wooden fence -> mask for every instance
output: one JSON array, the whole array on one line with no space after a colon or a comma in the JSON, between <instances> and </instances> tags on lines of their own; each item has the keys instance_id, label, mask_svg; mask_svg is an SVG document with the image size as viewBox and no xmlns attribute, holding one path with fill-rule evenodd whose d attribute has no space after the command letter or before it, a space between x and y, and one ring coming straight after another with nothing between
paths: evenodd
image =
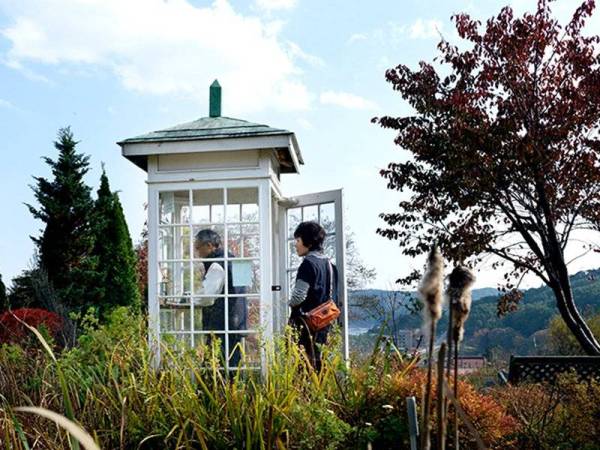
<instances>
[{"instance_id":1,"label":"wooden fence","mask_svg":"<svg viewBox=\"0 0 600 450\"><path fill-rule=\"evenodd\" d=\"M508 381L513 384L527 381L534 382L554 382L558 374L568 373L575 371L581 379L586 380L595 379L600 382L600 356L512 356L510 361Z\"/></svg>"}]
</instances>

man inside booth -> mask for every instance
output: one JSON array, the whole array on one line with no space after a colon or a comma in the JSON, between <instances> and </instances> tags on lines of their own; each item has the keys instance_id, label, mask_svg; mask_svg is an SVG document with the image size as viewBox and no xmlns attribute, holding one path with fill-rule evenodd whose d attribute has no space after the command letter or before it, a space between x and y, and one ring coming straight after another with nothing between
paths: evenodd
<instances>
[{"instance_id":1,"label":"man inside booth","mask_svg":"<svg viewBox=\"0 0 600 450\"><path fill-rule=\"evenodd\" d=\"M225 292L225 282L228 282L228 294L242 294L246 292L245 286L234 286L232 274L232 263L228 260L227 273L230 276L226 276L224 261L203 261L204 271L201 289L195 294L206 295L212 295L216 297L203 297L194 299L194 305L202 308L202 330L225 330L225 305L223 296ZM197 258L210 259L224 258L224 250L221 236L212 229L202 229L195 236L194 246ZM245 330L247 325L247 301L245 297L228 298L228 330ZM229 334L229 367L237 367L240 360L240 349L238 344L242 342L242 334ZM232 254L228 253L228 258L234 258ZM224 351L224 341L221 347Z\"/></svg>"}]
</instances>

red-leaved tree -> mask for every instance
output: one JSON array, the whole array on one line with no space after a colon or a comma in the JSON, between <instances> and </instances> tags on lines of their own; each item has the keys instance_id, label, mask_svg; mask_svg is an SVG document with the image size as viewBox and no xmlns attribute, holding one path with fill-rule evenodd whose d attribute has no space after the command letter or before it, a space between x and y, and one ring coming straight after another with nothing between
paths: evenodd
<instances>
[{"instance_id":1,"label":"red-leaved tree","mask_svg":"<svg viewBox=\"0 0 600 450\"><path fill-rule=\"evenodd\" d=\"M57 314L43 309L35 308L18 308L20 309L6 311L0 315L0 343L20 343L32 334L26 327L23 322L32 327L37 328L43 325L50 334L56 339L62 330L63 321Z\"/></svg>"},{"instance_id":2,"label":"red-leaved tree","mask_svg":"<svg viewBox=\"0 0 600 450\"><path fill-rule=\"evenodd\" d=\"M499 311L514 307L520 295L516 288L526 273L534 273L553 290L560 314L585 351L590 354L600 354L600 345L580 315L573 300L565 254L579 230L598 230L600 215L600 77L599 36L584 36L582 29L595 8L594 0L584 1L564 28L552 15L548 0L539 0L536 12L514 17L512 8L506 7L483 25L465 14L453 16L458 33L466 42L466 50L441 39L439 63L447 69L442 76L432 64L421 62L417 71L402 64L386 72L386 79L415 110L411 116L373 118L383 127L396 130L395 143L409 152L409 159L380 171L391 189L410 193L410 197L400 202L398 211L381 215L388 226L378 230L379 234L399 241L405 255L415 256L425 253L435 240L445 256L453 261L476 265L485 257L494 256L494 269L504 265L506 283Z\"/></svg>"}]
</instances>

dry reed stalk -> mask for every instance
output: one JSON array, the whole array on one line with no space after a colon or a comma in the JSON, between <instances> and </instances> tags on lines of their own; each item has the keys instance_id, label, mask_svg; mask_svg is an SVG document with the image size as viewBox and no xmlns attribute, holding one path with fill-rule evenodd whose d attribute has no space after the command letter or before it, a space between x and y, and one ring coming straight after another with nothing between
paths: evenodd
<instances>
[{"instance_id":1,"label":"dry reed stalk","mask_svg":"<svg viewBox=\"0 0 600 450\"><path fill-rule=\"evenodd\" d=\"M469 268L462 266L456 266L450 274L447 295L449 302L450 318L448 342L450 349L448 356L448 383L450 386L450 363L452 356L454 360L454 397L459 401L458 390L458 362L459 344L462 340L464 335L464 326L470 312L472 300L470 289L475 281L475 276ZM454 427L453 433L454 448L459 449L459 443L458 417L455 411L453 423Z\"/></svg>"},{"instance_id":2,"label":"dry reed stalk","mask_svg":"<svg viewBox=\"0 0 600 450\"><path fill-rule=\"evenodd\" d=\"M67 431L75 440L70 442L77 442L77 449L80 442L86 450L100 450L100 449L92 437L82 428L79 425L63 416L47 409L38 407L18 407L13 410L20 412L32 413L51 420L63 429Z\"/></svg>"},{"instance_id":3,"label":"dry reed stalk","mask_svg":"<svg viewBox=\"0 0 600 450\"><path fill-rule=\"evenodd\" d=\"M443 259L437 246L434 246L429 253L427 263L427 269L421 281L418 291L419 296L424 306L424 315L425 323L428 323L430 336L429 343L427 380L422 420L423 424L422 428L423 432L421 442L421 450L430 450L430 440L431 426L430 422L432 375L432 367L436 325L441 316L442 308L443 272L444 268Z\"/></svg>"},{"instance_id":4,"label":"dry reed stalk","mask_svg":"<svg viewBox=\"0 0 600 450\"><path fill-rule=\"evenodd\" d=\"M442 343L440 347L438 355L437 386L437 423L438 427L437 438L437 450L445 450L446 436L446 427L447 423L446 416L446 407L445 405L446 401L444 377L444 364L446 349L446 343Z\"/></svg>"}]
</instances>

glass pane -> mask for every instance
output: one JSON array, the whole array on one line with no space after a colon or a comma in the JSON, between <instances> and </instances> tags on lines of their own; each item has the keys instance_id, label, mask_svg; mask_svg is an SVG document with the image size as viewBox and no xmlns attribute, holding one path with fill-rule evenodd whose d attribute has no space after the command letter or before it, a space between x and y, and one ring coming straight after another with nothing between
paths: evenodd
<instances>
[{"instance_id":1,"label":"glass pane","mask_svg":"<svg viewBox=\"0 0 600 450\"><path fill-rule=\"evenodd\" d=\"M258 188L253 187L251 188L242 188L228 189L227 194L227 218L228 222L236 222L240 221L245 222L258 222L259 218L258 199Z\"/></svg>"},{"instance_id":2,"label":"glass pane","mask_svg":"<svg viewBox=\"0 0 600 450\"><path fill-rule=\"evenodd\" d=\"M225 324L224 319L225 315L224 304L224 297L203 297L194 297L195 315L195 319L194 326L197 331L204 331L225 330Z\"/></svg>"},{"instance_id":3,"label":"glass pane","mask_svg":"<svg viewBox=\"0 0 600 450\"><path fill-rule=\"evenodd\" d=\"M233 288L233 294L254 293L260 293L260 264L258 260L234 260L230 262L231 271L230 275Z\"/></svg>"},{"instance_id":4,"label":"glass pane","mask_svg":"<svg viewBox=\"0 0 600 450\"><path fill-rule=\"evenodd\" d=\"M234 225L227 225L228 233L228 247L229 255L235 257L241 257L241 253L243 244L241 241L242 237L241 229L241 225L238 224Z\"/></svg>"},{"instance_id":5,"label":"glass pane","mask_svg":"<svg viewBox=\"0 0 600 450\"><path fill-rule=\"evenodd\" d=\"M249 311L249 306L250 304L248 299L244 297L234 297L228 299L228 330L244 330L248 329Z\"/></svg>"},{"instance_id":6,"label":"glass pane","mask_svg":"<svg viewBox=\"0 0 600 450\"><path fill-rule=\"evenodd\" d=\"M295 285L296 276L297 272L295 271L290 271L292 272L288 272L288 291L291 296L291 294Z\"/></svg>"},{"instance_id":7,"label":"glass pane","mask_svg":"<svg viewBox=\"0 0 600 450\"><path fill-rule=\"evenodd\" d=\"M259 225L241 225L228 225L228 247L230 256L237 257L258 257L260 248L259 243Z\"/></svg>"},{"instance_id":8,"label":"glass pane","mask_svg":"<svg viewBox=\"0 0 600 450\"><path fill-rule=\"evenodd\" d=\"M251 330L257 330L261 327L260 306L260 297L250 297L246 299L247 311L247 317L246 321L245 328L239 327L240 330L244 329Z\"/></svg>"},{"instance_id":9,"label":"glass pane","mask_svg":"<svg viewBox=\"0 0 600 450\"><path fill-rule=\"evenodd\" d=\"M198 302L199 299L195 298L192 301L194 302L193 317L193 322L191 325L192 331L203 331L203 308ZM205 301L205 299L201 299L201 301Z\"/></svg>"},{"instance_id":10,"label":"glass pane","mask_svg":"<svg viewBox=\"0 0 600 450\"><path fill-rule=\"evenodd\" d=\"M260 251L260 231L258 223L253 225L242 225L242 242L243 246L242 251L242 257L259 257Z\"/></svg>"},{"instance_id":11,"label":"glass pane","mask_svg":"<svg viewBox=\"0 0 600 450\"><path fill-rule=\"evenodd\" d=\"M191 233L190 227L181 227L176 229L175 238L176 247L180 252L182 259L190 259L190 231Z\"/></svg>"},{"instance_id":12,"label":"glass pane","mask_svg":"<svg viewBox=\"0 0 600 450\"><path fill-rule=\"evenodd\" d=\"M204 294L203 288L205 275L206 271L204 262L193 262L193 294L195 295Z\"/></svg>"},{"instance_id":13,"label":"glass pane","mask_svg":"<svg viewBox=\"0 0 600 450\"><path fill-rule=\"evenodd\" d=\"M206 190L194 190L192 197L193 201L192 212L192 221L194 224L207 223L220 223L224 222L224 194L222 189L210 189Z\"/></svg>"},{"instance_id":14,"label":"glass pane","mask_svg":"<svg viewBox=\"0 0 600 450\"><path fill-rule=\"evenodd\" d=\"M242 207L242 222L259 222L259 212L257 204L243 204Z\"/></svg>"},{"instance_id":15,"label":"glass pane","mask_svg":"<svg viewBox=\"0 0 600 450\"><path fill-rule=\"evenodd\" d=\"M216 269L221 269L224 267L224 263L220 261L208 262L194 262L194 279L193 294L197 296L203 295L214 296L222 295L225 291L225 279L226 275L224 271L220 270L214 271L207 281L206 276L206 270L211 271L212 264L216 264L221 267L216 267Z\"/></svg>"},{"instance_id":16,"label":"glass pane","mask_svg":"<svg viewBox=\"0 0 600 450\"><path fill-rule=\"evenodd\" d=\"M194 259L207 258L223 258L224 256L222 250L224 238L224 225L212 225L208 226L193 226L194 244ZM217 248L214 244L218 244Z\"/></svg>"},{"instance_id":17,"label":"glass pane","mask_svg":"<svg viewBox=\"0 0 600 450\"><path fill-rule=\"evenodd\" d=\"M227 222L230 223L234 223L241 222L241 208L242 210L241 204L234 204L228 203L227 208Z\"/></svg>"},{"instance_id":18,"label":"glass pane","mask_svg":"<svg viewBox=\"0 0 600 450\"><path fill-rule=\"evenodd\" d=\"M189 204L189 190L184 191L164 192L159 192L159 224L177 224L188 223L190 215Z\"/></svg>"},{"instance_id":19,"label":"glass pane","mask_svg":"<svg viewBox=\"0 0 600 450\"><path fill-rule=\"evenodd\" d=\"M287 210L288 233L288 237L292 237L295 230L301 221L301 208L292 208Z\"/></svg>"},{"instance_id":20,"label":"glass pane","mask_svg":"<svg viewBox=\"0 0 600 450\"><path fill-rule=\"evenodd\" d=\"M246 334L229 334L229 367L256 367L260 365L260 345L259 338L257 333L250 333Z\"/></svg>"},{"instance_id":21,"label":"glass pane","mask_svg":"<svg viewBox=\"0 0 600 450\"><path fill-rule=\"evenodd\" d=\"M312 206L307 206L303 208L303 221L313 221L318 222L318 205L310 205Z\"/></svg>"},{"instance_id":22,"label":"glass pane","mask_svg":"<svg viewBox=\"0 0 600 450\"><path fill-rule=\"evenodd\" d=\"M202 293L202 289L205 275L206 272L204 262L193 262L193 278L192 293L195 295Z\"/></svg>"},{"instance_id":23,"label":"glass pane","mask_svg":"<svg viewBox=\"0 0 600 450\"><path fill-rule=\"evenodd\" d=\"M174 254L175 254L174 235L174 227L160 227L159 232L159 240L158 259L160 260L175 259Z\"/></svg>"},{"instance_id":24,"label":"glass pane","mask_svg":"<svg viewBox=\"0 0 600 450\"><path fill-rule=\"evenodd\" d=\"M327 256L335 263L336 253L336 240L335 235L329 235L325 238L324 247L324 254Z\"/></svg>"},{"instance_id":25,"label":"glass pane","mask_svg":"<svg viewBox=\"0 0 600 450\"><path fill-rule=\"evenodd\" d=\"M334 203L323 204L319 205L320 211L320 223L323 227L327 233L331 233L335 232L335 207Z\"/></svg>"},{"instance_id":26,"label":"glass pane","mask_svg":"<svg viewBox=\"0 0 600 450\"><path fill-rule=\"evenodd\" d=\"M171 305L167 304L168 300L166 300L165 303L160 306L160 332L169 331L191 331L191 318L190 320L191 313L189 304L187 305Z\"/></svg>"},{"instance_id":27,"label":"glass pane","mask_svg":"<svg viewBox=\"0 0 600 450\"><path fill-rule=\"evenodd\" d=\"M159 282L158 292L159 296L189 296L191 291L190 282L190 264L186 262L172 262L168 263L159 263L159 274L158 278Z\"/></svg>"},{"instance_id":28,"label":"glass pane","mask_svg":"<svg viewBox=\"0 0 600 450\"><path fill-rule=\"evenodd\" d=\"M300 256L298 256L295 247L295 241L289 241L288 244L288 268L293 269L297 269L302 261Z\"/></svg>"},{"instance_id":29,"label":"glass pane","mask_svg":"<svg viewBox=\"0 0 600 450\"><path fill-rule=\"evenodd\" d=\"M162 226L159 230L159 260L185 259L189 259L190 253L190 242L189 238L190 234L190 228L187 226L179 226L175 227L171 226L166 227Z\"/></svg>"},{"instance_id":30,"label":"glass pane","mask_svg":"<svg viewBox=\"0 0 600 450\"><path fill-rule=\"evenodd\" d=\"M222 297L216 298L196 297L193 299L194 303L194 331L221 331L225 329L224 316L225 318L224 304L224 300Z\"/></svg>"}]
</instances>

